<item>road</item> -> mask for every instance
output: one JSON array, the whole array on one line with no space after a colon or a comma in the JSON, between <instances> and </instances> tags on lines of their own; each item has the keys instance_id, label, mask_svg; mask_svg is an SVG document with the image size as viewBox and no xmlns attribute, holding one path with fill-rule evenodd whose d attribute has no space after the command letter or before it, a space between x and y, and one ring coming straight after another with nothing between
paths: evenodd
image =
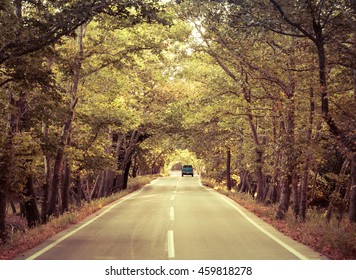
<instances>
[{"instance_id":1,"label":"road","mask_svg":"<svg viewBox=\"0 0 356 280\"><path fill-rule=\"evenodd\" d=\"M223 195L202 186L198 176L192 177L171 176L157 179L142 189L104 208L78 225L51 238L39 246L25 253L18 259L67 260L123 260L158 260L162 259L191 260L278 260L301 259L323 259L319 254L283 235Z\"/></svg>"}]
</instances>

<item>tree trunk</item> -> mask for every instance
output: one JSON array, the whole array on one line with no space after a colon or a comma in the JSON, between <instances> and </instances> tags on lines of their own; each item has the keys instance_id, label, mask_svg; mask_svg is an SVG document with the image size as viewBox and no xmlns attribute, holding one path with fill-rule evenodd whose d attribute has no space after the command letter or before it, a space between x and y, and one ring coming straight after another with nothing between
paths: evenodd
<instances>
[{"instance_id":1,"label":"tree trunk","mask_svg":"<svg viewBox=\"0 0 356 280\"><path fill-rule=\"evenodd\" d=\"M6 221L5 223L6 215L6 211L8 191L10 183L9 177L10 177L11 160L12 156L11 154L12 146L12 134L13 133L9 132L5 139L4 145L2 145L3 149L0 158L0 241L6 242L8 236L6 230Z\"/></svg>"},{"instance_id":2,"label":"tree trunk","mask_svg":"<svg viewBox=\"0 0 356 280\"><path fill-rule=\"evenodd\" d=\"M5 139L4 145L2 145L3 149L0 159L0 240L5 242L7 239L6 224L5 220L6 216L6 211L8 191L9 189L11 172L12 156L13 136L11 131L8 131L7 135Z\"/></svg>"},{"instance_id":3,"label":"tree trunk","mask_svg":"<svg viewBox=\"0 0 356 280\"><path fill-rule=\"evenodd\" d=\"M307 202L307 207L314 201L316 193L317 178L319 170L319 167L317 167L314 171L314 175L313 179L311 195Z\"/></svg>"},{"instance_id":4,"label":"tree trunk","mask_svg":"<svg viewBox=\"0 0 356 280\"><path fill-rule=\"evenodd\" d=\"M327 222L330 222L334 208L335 206L340 207L341 207L340 202L342 203L342 202L338 200L337 203L337 205L335 205L335 197L334 199L330 199L330 204L329 202L328 208L326 214L326 218ZM350 159L346 159L343 164L341 169L339 173L339 176L341 176L345 174L347 170L350 163ZM339 197L341 201L340 193L341 189L341 184L337 182L336 181L336 185L333 195Z\"/></svg>"},{"instance_id":5,"label":"tree trunk","mask_svg":"<svg viewBox=\"0 0 356 280\"><path fill-rule=\"evenodd\" d=\"M286 133L286 137L284 145L285 167L285 173L280 202L276 215L276 219L284 219L285 215L288 210L290 202L291 190L293 186L293 180L295 172L296 162L296 158L294 146L295 118L295 106L293 98L289 98L289 103L287 107L287 118Z\"/></svg>"},{"instance_id":6,"label":"tree trunk","mask_svg":"<svg viewBox=\"0 0 356 280\"><path fill-rule=\"evenodd\" d=\"M48 215L47 217L48 211L48 202L49 196L50 176L50 171L49 173L50 167L50 159L48 156L44 156L44 166L45 171L44 176L45 183L43 184L42 189L43 194L42 195L41 214L41 221L42 223L46 223L47 221Z\"/></svg>"},{"instance_id":7,"label":"tree trunk","mask_svg":"<svg viewBox=\"0 0 356 280\"><path fill-rule=\"evenodd\" d=\"M24 203L26 215L28 226L30 228L37 226L40 222L40 218L39 213L37 206L34 188L33 185L33 178L31 174L30 176L28 176L24 191L25 201Z\"/></svg>"},{"instance_id":8,"label":"tree trunk","mask_svg":"<svg viewBox=\"0 0 356 280\"><path fill-rule=\"evenodd\" d=\"M293 174L292 184L293 194L293 208L295 217L298 217L300 209L300 191L298 187L298 181L299 183L298 176L295 174Z\"/></svg>"},{"instance_id":9,"label":"tree trunk","mask_svg":"<svg viewBox=\"0 0 356 280\"><path fill-rule=\"evenodd\" d=\"M11 181L12 174L11 169L13 161L13 150L14 142L13 144L15 126L13 113L9 112L7 114L7 122L6 129L4 132L4 136L3 143L1 143L0 149L0 241L6 242L8 237L6 230L6 214L7 198ZM9 107L16 106L15 101L12 95L13 94L9 94L8 103Z\"/></svg>"},{"instance_id":10,"label":"tree trunk","mask_svg":"<svg viewBox=\"0 0 356 280\"><path fill-rule=\"evenodd\" d=\"M245 193L249 192L250 185L249 180L249 172L245 170L242 173L241 179L241 183L240 192Z\"/></svg>"},{"instance_id":11,"label":"tree trunk","mask_svg":"<svg viewBox=\"0 0 356 280\"><path fill-rule=\"evenodd\" d=\"M257 131L256 127L253 121L253 117L251 113L249 111L247 115L248 116L248 120L252 133L254 143L255 147L255 154L256 156L255 160L256 166L257 186L257 201L262 201L264 196L264 175L262 170L263 164L263 151L258 138Z\"/></svg>"},{"instance_id":12,"label":"tree trunk","mask_svg":"<svg viewBox=\"0 0 356 280\"><path fill-rule=\"evenodd\" d=\"M103 195L104 197L108 196L112 194L115 186L115 172L109 169L108 168L105 172L104 186L104 190Z\"/></svg>"},{"instance_id":13,"label":"tree trunk","mask_svg":"<svg viewBox=\"0 0 356 280\"><path fill-rule=\"evenodd\" d=\"M64 147L60 147L57 153L54 164L53 170L52 181L50 191L48 207L48 211L47 216L56 215L57 213L57 204L58 198L59 186L62 168L62 162L64 155Z\"/></svg>"},{"instance_id":14,"label":"tree trunk","mask_svg":"<svg viewBox=\"0 0 356 280\"><path fill-rule=\"evenodd\" d=\"M9 201L11 209L13 214L16 215L17 214L17 210L14 202L11 198L10 201Z\"/></svg>"},{"instance_id":15,"label":"tree trunk","mask_svg":"<svg viewBox=\"0 0 356 280\"><path fill-rule=\"evenodd\" d=\"M227 149L227 159L226 163L227 175L226 173L227 179L226 177L227 183L227 189L230 190L232 189L232 185L231 172L231 150L229 149Z\"/></svg>"},{"instance_id":16,"label":"tree trunk","mask_svg":"<svg viewBox=\"0 0 356 280\"><path fill-rule=\"evenodd\" d=\"M351 160L351 184L350 197L349 216L349 221L353 223L355 223L356 221L356 153L353 153Z\"/></svg>"},{"instance_id":17,"label":"tree trunk","mask_svg":"<svg viewBox=\"0 0 356 280\"><path fill-rule=\"evenodd\" d=\"M67 144L69 140L72 123L74 119L75 111L76 106L78 102L78 97L77 95L79 83L82 64L82 60L84 56L83 42L84 32L84 26L80 26L77 33L78 51L78 56L73 69L72 85L71 86L70 93L71 99L70 110L62 130L62 134L60 138L57 154L55 159L53 175L50 194L50 198L48 210L48 216L52 215L56 213L56 207L59 189L60 178L62 170L62 163L64 156L64 151Z\"/></svg>"},{"instance_id":18,"label":"tree trunk","mask_svg":"<svg viewBox=\"0 0 356 280\"><path fill-rule=\"evenodd\" d=\"M356 105L356 68L354 68L353 70L352 68L353 74L353 79L354 95L354 101ZM356 38L356 36L354 37ZM354 40L356 41L356 39Z\"/></svg>"},{"instance_id":19,"label":"tree trunk","mask_svg":"<svg viewBox=\"0 0 356 280\"><path fill-rule=\"evenodd\" d=\"M62 202L61 213L68 211L69 207L69 193L70 181L71 171L70 166L67 160L66 159L65 165L63 178L62 193Z\"/></svg>"},{"instance_id":20,"label":"tree trunk","mask_svg":"<svg viewBox=\"0 0 356 280\"><path fill-rule=\"evenodd\" d=\"M298 215L302 221L305 221L306 216L307 202L307 190L309 178L309 171L310 167L311 155L312 154L310 149L312 138L312 132L314 121L314 113L315 109L314 96L313 87L312 89L311 87L310 92L309 125L307 133L307 137L306 142L309 146L305 148L305 161L303 169L302 176L300 196L300 202L299 211Z\"/></svg>"},{"instance_id":21,"label":"tree trunk","mask_svg":"<svg viewBox=\"0 0 356 280\"><path fill-rule=\"evenodd\" d=\"M306 216L307 202L307 191L309 179L309 175L310 163L311 158L309 154L308 153L306 160L306 161L304 164L302 175L301 185L300 196L300 202L299 211L298 215L302 221L305 221Z\"/></svg>"},{"instance_id":22,"label":"tree trunk","mask_svg":"<svg viewBox=\"0 0 356 280\"><path fill-rule=\"evenodd\" d=\"M132 162L132 158L134 154L135 150L139 144L148 137L144 135L138 130L136 130L130 133L132 134L123 135L122 133L118 133L118 138L117 145L116 149L117 167L119 174L117 174L115 184L114 191L118 191L125 190L127 187L129 172Z\"/></svg>"},{"instance_id":23,"label":"tree trunk","mask_svg":"<svg viewBox=\"0 0 356 280\"><path fill-rule=\"evenodd\" d=\"M106 176L106 172L105 170L100 173L100 180L98 192L97 198L101 198L104 197L105 187L105 180Z\"/></svg>"},{"instance_id":24,"label":"tree trunk","mask_svg":"<svg viewBox=\"0 0 356 280\"><path fill-rule=\"evenodd\" d=\"M100 173L100 174L96 176L93 188L92 188L89 198L91 200L98 198L98 195L101 183L102 173Z\"/></svg>"},{"instance_id":25,"label":"tree trunk","mask_svg":"<svg viewBox=\"0 0 356 280\"><path fill-rule=\"evenodd\" d=\"M285 215L288 210L290 202L291 190L291 186L289 185L289 181L292 181L287 179L287 182L285 182L283 187L282 190L278 208L276 216L277 219L284 219Z\"/></svg>"},{"instance_id":26,"label":"tree trunk","mask_svg":"<svg viewBox=\"0 0 356 280\"><path fill-rule=\"evenodd\" d=\"M348 149L349 152L353 154L356 153L356 144L354 140L350 137L336 125L335 121L329 111L328 95L327 74L326 60L324 40L322 28L318 25L315 25L314 28L316 39L315 44L316 44L319 62L319 80L321 88L321 93L322 101L321 99L322 111L322 115L325 122L328 126L329 130L344 147Z\"/></svg>"},{"instance_id":27,"label":"tree trunk","mask_svg":"<svg viewBox=\"0 0 356 280\"><path fill-rule=\"evenodd\" d=\"M314 30L316 38L315 42L317 49L318 53L319 65L319 79L322 91L321 93L322 99L322 108L323 118L329 128L329 131L335 136L337 140L341 143L347 148L351 155L351 193L350 197L349 220L351 222L356 222L356 177L356 148L355 141L350 137L343 131L339 129L329 112L328 101L328 97L326 63L325 47L324 42L323 31L320 25L314 24Z\"/></svg>"}]
</instances>

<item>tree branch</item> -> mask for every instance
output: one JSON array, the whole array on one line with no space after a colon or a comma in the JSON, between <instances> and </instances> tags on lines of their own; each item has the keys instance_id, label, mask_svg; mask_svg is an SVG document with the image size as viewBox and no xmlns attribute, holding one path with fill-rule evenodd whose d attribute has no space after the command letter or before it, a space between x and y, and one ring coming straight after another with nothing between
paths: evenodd
<instances>
[{"instance_id":1,"label":"tree branch","mask_svg":"<svg viewBox=\"0 0 356 280\"><path fill-rule=\"evenodd\" d=\"M316 38L309 32L303 28L300 24L291 20L286 14L280 5L274 0L270 0L270 1L280 14L283 20L287 22L290 25L294 27L307 37L311 39L314 42L316 42Z\"/></svg>"}]
</instances>

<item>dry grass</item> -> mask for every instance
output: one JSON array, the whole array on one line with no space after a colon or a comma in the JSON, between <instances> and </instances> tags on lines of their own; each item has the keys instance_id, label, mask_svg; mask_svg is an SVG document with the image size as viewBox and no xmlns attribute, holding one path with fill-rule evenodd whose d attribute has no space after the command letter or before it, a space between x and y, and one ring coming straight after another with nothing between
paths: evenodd
<instances>
[{"instance_id":1,"label":"dry grass","mask_svg":"<svg viewBox=\"0 0 356 280\"><path fill-rule=\"evenodd\" d=\"M205 186L211 187L224 194L234 200L242 206L273 226L278 230L289 236L295 240L308 246L331 259L338 260L356 260L356 225L348 222L345 218L342 224L338 226L337 221L333 220L329 223L327 223L323 212L312 209L308 209L307 218L305 222L301 222L296 219L291 211L287 213L285 220L276 220L275 215L277 206L258 203L249 195L245 194L227 191L224 187L211 180L202 179Z\"/></svg>"},{"instance_id":2,"label":"dry grass","mask_svg":"<svg viewBox=\"0 0 356 280\"><path fill-rule=\"evenodd\" d=\"M103 198L84 203L81 208L74 208L70 211L58 217L51 218L48 223L28 230L23 219L17 216L9 217L8 222L13 225L16 225L17 230L11 231L11 238L7 244L0 244L0 260L12 259L31 248L36 246L50 237L59 232L64 230L86 218L103 207L142 187L157 177L158 176L146 176L142 177L138 177L129 181L127 190L118 193L106 198Z\"/></svg>"}]
</instances>

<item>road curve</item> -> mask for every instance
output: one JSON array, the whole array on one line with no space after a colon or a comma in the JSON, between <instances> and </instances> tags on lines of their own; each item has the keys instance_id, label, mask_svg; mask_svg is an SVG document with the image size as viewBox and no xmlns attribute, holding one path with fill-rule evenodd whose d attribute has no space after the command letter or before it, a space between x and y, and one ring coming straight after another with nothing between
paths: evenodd
<instances>
[{"instance_id":1,"label":"road curve","mask_svg":"<svg viewBox=\"0 0 356 280\"><path fill-rule=\"evenodd\" d=\"M104 208L81 223L61 233L54 236L39 246L28 251L16 259L69 260L162 260L166 259L187 260L277 260L302 259L325 259L320 254L282 234L231 200L216 192L201 186L199 176L191 177L170 176L157 179L142 189Z\"/></svg>"}]
</instances>

